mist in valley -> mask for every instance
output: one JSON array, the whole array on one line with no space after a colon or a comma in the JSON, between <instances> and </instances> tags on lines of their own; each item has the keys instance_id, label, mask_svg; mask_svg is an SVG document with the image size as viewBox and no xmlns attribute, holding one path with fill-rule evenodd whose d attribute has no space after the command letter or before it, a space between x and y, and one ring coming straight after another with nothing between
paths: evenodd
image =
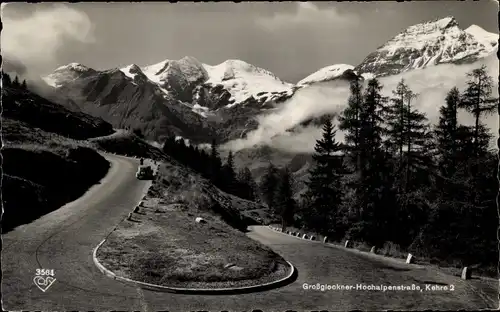
<instances>
[{"instance_id":1,"label":"mist in valley","mask_svg":"<svg viewBox=\"0 0 500 312\"><path fill-rule=\"evenodd\" d=\"M298 153L310 153L314 151L315 141L321 137L321 127L314 126L300 127L299 124L309 119L327 114L338 114L345 108L349 94L349 86L346 81L336 81L320 83L298 90L293 97L271 113L258 116L259 128L248 133L246 138L234 140L225 144L224 148L237 151L262 145L266 145L284 151ZM466 74L484 64L487 66L488 73L492 77L495 84L493 88L493 95L498 96L499 61L495 53L489 57L475 63L462 65L444 64L419 70L415 70L397 75L380 78L383 88L382 93L386 96L392 96L392 92L403 78L411 89L419 95L414 101L414 107L425 113L431 124L436 124L439 117L439 107L445 104L446 93L455 86L461 91L465 89L467 78ZM487 117L483 121L490 130L494 138L498 138L498 130L499 121L497 113ZM460 111L459 120L462 124L471 125L475 122L473 116L465 111ZM337 139L343 141L343 135L340 129L337 133ZM492 147L494 147L494 141L492 138ZM293 127L294 131L287 131Z\"/></svg>"}]
</instances>

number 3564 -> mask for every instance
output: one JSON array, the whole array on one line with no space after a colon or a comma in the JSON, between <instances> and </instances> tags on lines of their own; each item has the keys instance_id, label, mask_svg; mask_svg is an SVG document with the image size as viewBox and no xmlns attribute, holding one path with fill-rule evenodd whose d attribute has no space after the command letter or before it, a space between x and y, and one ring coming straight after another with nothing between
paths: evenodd
<instances>
[{"instance_id":1,"label":"number 3564","mask_svg":"<svg viewBox=\"0 0 500 312\"><path fill-rule=\"evenodd\" d=\"M36 275L45 276L54 276L54 270L52 269L36 269Z\"/></svg>"}]
</instances>

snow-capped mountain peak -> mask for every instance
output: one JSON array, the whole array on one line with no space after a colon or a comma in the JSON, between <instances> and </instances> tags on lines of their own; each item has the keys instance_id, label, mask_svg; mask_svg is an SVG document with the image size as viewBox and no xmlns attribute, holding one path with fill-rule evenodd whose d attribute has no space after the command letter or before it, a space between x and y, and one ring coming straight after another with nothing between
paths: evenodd
<instances>
[{"instance_id":1,"label":"snow-capped mountain peak","mask_svg":"<svg viewBox=\"0 0 500 312\"><path fill-rule=\"evenodd\" d=\"M143 73L152 81L163 87L167 87L176 81L184 81L188 83L199 82L209 79L202 63L193 57L187 56L179 60L167 60L142 68Z\"/></svg>"},{"instance_id":2,"label":"snow-capped mountain peak","mask_svg":"<svg viewBox=\"0 0 500 312\"><path fill-rule=\"evenodd\" d=\"M93 69L79 63L71 63L66 65L58 67L53 73L49 75L42 78L48 85L57 88L61 86L67 82L73 81L79 78L86 77L97 72Z\"/></svg>"},{"instance_id":3,"label":"snow-capped mountain peak","mask_svg":"<svg viewBox=\"0 0 500 312\"><path fill-rule=\"evenodd\" d=\"M146 83L154 85L165 95L171 96L188 105L195 105L204 106L208 95L212 100L222 97L227 100L222 101L216 100L217 104L229 107L245 102L246 103L255 102L263 104L272 101L278 101L292 95L294 85L284 82L271 72L241 60L231 59L214 66L203 63L190 55L178 60L167 59L152 65L140 67L134 63L114 71L119 71L135 85ZM60 67L43 79L51 86L57 87L93 73L100 73L76 62ZM197 101L204 98L199 104ZM212 92L210 96L207 92Z\"/></svg>"},{"instance_id":4,"label":"snow-capped mountain peak","mask_svg":"<svg viewBox=\"0 0 500 312\"><path fill-rule=\"evenodd\" d=\"M205 68L211 73L210 78L217 78L222 73L221 69L224 69L224 73L223 76L226 76L226 79L230 79L235 78L242 77L250 75L263 76L269 76L281 81L278 77L269 71L259 67L253 65L241 60L229 59L218 65L214 66L204 64Z\"/></svg>"},{"instance_id":5,"label":"snow-capped mountain peak","mask_svg":"<svg viewBox=\"0 0 500 312\"><path fill-rule=\"evenodd\" d=\"M288 96L292 94L293 85L285 82L281 80L275 75L269 71L253 65L241 60L232 60L227 60L220 64L214 66L203 64L206 70L209 78L205 83L212 86L221 85L231 94L231 102L234 103L227 106L229 107L245 101L252 97L258 101L264 101L274 100L283 96Z\"/></svg>"},{"instance_id":6,"label":"snow-capped mountain peak","mask_svg":"<svg viewBox=\"0 0 500 312\"><path fill-rule=\"evenodd\" d=\"M297 83L298 86L303 86L308 85L314 83L327 81L335 79L341 76L346 70L350 70L354 69L354 66L346 64L337 64L325 67L308 76Z\"/></svg>"},{"instance_id":7,"label":"snow-capped mountain peak","mask_svg":"<svg viewBox=\"0 0 500 312\"><path fill-rule=\"evenodd\" d=\"M488 43L492 44L497 42L499 38L499 34L491 33L485 30L479 26L473 24L473 25L470 26L464 31L475 37L478 41L484 43L482 44L486 44Z\"/></svg>"},{"instance_id":8,"label":"snow-capped mountain peak","mask_svg":"<svg viewBox=\"0 0 500 312\"><path fill-rule=\"evenodd\" d=\"M451 16L448 16L444 18L437 19L434 21L428 22L425 24L434 24L441 29L444 29L457 26L458 27L459 26L457 21L456 21L455 17Z\"/></svg>"},{"instance_id":9,"label":"snow-capped mountain peak","mask_svg":"<svg viewBox=\"0 0 500 312\"><path fill-rule=\"evenodd\" d=\"M238 59L229 59L217 65L204 64L190 55L177 60L167 59L152 65L142 67L133 64L114 70L123 72L122 78L140 88L144 84L160 93L165 99L178 101L186 105L203 107L203 109L216 110L222 107L231 107L241 103L245 106L251 102L253 107L281 101L292 96L297 89L311 84L338 79L350 79L352 75L358 74L366 79L379 76L398 74L402 72L445 63L455 63L472 62L492 54L498 48L498 34L488 32L476 25L471 25L463 31L454 17L450 16L408 27L365 58L362 63L355 67L347 64L337 64L325 67L304 78L295 85L283 81L271 72L267 70ZM97 74L101 77L112 73L108 71L97 71L78 63L71 63L57 69L43 80L56 88L69 82ZM121 80L116 76L114 82Z\"/></svg>"},{"instance_id":10,"label":"snow-capped mountain peak","mask_svg":"<svg viewBox=\"0 0 500 312\"><path fill-rule=\"evenodd\" d=\"M437 32L442 32L454 27L458 27L459 25L456 19L452 16L446 16L448 17L436 19L431 21L428 21L407 27L403 33L426 34Z\"/></svg>"},{"instance_id":11,"label":"snow-capped mountain peak","mask_svg":"<svg viewBox=\"0 0 500 312\"><path fill-rule=\"evenodd\" d=\"M391 55L392 55L402 48L420 50L425 48L430 45L435 45L440 42L449 43L453 41L463 33L458 27L458 23L454 17L448 17L444 18L411 26L399 34L382 46L379 50L387 51Z\"/></svg>"},{"instance_id":12,"label":"snow-capped mountain peak","mask_svg":"<svg viewBox=\"0 0 500 312\"><path fill-rule=\"evenodd\" d=\"M142 71L139 66L135 64L132 64L120 69L126 76L130 78L135 79L136 75L142 73Z\"/></svg>"},{"instance_id":13,"label":"snow-capped mountain peak","mask_svg":"<svg viewBox=\"0 0 500 312\"><path fill-rule=\"evenodd\" d=\"M127 66L119 69L123 74L132 80L135 85L149 81L147 77L139 66L135 64L131 64Z\"/></svg>"},{"instance_id":14,"label":"snow-capped mountain peak","mask_svg":"<svg viewBox=\"0 0 500 312\"><path fill-rule=\"evenodd\" d=\"M79 63L69 63L69 64L58 67L55 71L55 72L68 71L85 72L94 71L94 70L86 66Z\"/></svg>"},{"instance_id":15,"label":"snow-capped mountain peak","mask_svg":"<svg viewBox=\"0 0 500 312\"><path fill-rule=\"evenodd\" d=\"M143 67L142 70L147 77L151 80L155 82L159 82L159 75L167 69L169 64L170 60L164 60L164 61L154 64Z\"/></svg>"},{"instance_id":16,"label":"snow-capped mountain peak","mask_svg":"<svg viewBox=\"0 0 500 312\"><path fill-rule=\"evenodd\" d=\"M368 56L355 70L360 73L370 73L380 76L396 74L409 70L418 69L443 63L458 63L473 62L478 59L483 58L493 53L498 48L498 34L489 33L475 24L463 31L454 17L449 16L444 18L411 26L391 39Z\"/></svg>"}]
</instances>

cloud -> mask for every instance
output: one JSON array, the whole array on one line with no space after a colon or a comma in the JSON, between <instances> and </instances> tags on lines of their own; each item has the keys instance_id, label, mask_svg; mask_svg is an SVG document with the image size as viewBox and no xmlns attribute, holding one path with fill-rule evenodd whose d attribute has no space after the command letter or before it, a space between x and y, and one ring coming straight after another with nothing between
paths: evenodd
<instances>
[{"instance_id":1,"label":"cloud","mask_svg":"<svg viewBox=\"0 0 500 312\"><path fill-rule=\"evenodd\" d=\"M57 52L64 46L73 42L90 43L94 41L93 26L88 16L84 13L65 5L58 4L47 8L36 7L36 10L31 14L27 16L17 16L8 14L10 9L14 9L15 5L10 5L6 6L2 4L2 10L3 28L1 36L1 41L2 53L6 59L12 59L25 65L30 71L38 72L51 69L57 64Z\"/></svg>"},{"instance_id":2,"label":"cloud","mask_svg":"<svg viewBox=\"0 0 500 312\"><path fill-rule=\"evenodd\" d=\"M325 85L317 85L298 90L291 99L286 102L275 111L258 117L259 126L256 130L249 132L245 139L238 139L227 143L224 148L228 148L234 150L238 150L251 147L257 145L264 144L284 149L305 152L310 151L321 132L313 127L297 127L301 122L327 114L336 113L340 111L345 103L349 93L347 82L341 81L330 82ZM293 128L295 130L291 133L286 131Z\"/></svg>"},{"instance_id":3,"label":"cloud","mask_svg":"<svg viewBox=\"0 0 500 312\"><path fill-rule=\"evenodd\" d=\"M300 127L294 128L302 122L314 117L341 112L345 107L349 94L348 84L340 81L333 81L301 89L287 102L273 113L258 117L259 127L255 130L248 133L246 138L234 140L226 143L224 147L235 151L260 145L268 145L283 150L294 152L312 152L317 139L321 138L322 130L318 127ZM416 70L398 75L381 78L381 82L384 87L382 93L386 96L391 96L402 77L412 90L419 95L414 103L415 107L426 114L431 124L436 124L439 117L439 109L444 103L447 92L456 85L462 92L466 86L466 73L485 64L488 70L488 74L494 78L495 86L493 90L493 95L498 97L498 89L499 61L495 54L474 64L461 65L445 64L420 70ZM494 137L498 137L498 115L487 116L483 121L490 130ZM461 112L458 119L462 124L473 125L475 120L469 113ZM337 140L342 141L344 136L342 131L337 131ZM286 131L294 127L293 133Z\"/></svg>"},{"instance_id":4,"label":"cloud","mask_svg":"<svg viewBox=\"0 0 500 312\"><path fill-rule=\"evenodd\" d=\"M14 72L22 76L26 74L27 72L27 68L22 62L12 57L8 59L3 58L2 67L4 71L10 73L10 72Z\"/></svg>"},{"instance_id":5,"label":"cloud","mask_svg":"<svg viewBox=\"0 0 500 312\"><path fill-rule=\"evenodd\" d=\"M359 23L359 19L357 15L345 13L340 14L335 7L331 7L322 9L310 2L298 2L296 11L293 13L277 13L270 17L261 17L256 20L257 25L269 30L273 30L298 26L302 27L321 26L351 26Z\"/></svg>"}]
</instances>

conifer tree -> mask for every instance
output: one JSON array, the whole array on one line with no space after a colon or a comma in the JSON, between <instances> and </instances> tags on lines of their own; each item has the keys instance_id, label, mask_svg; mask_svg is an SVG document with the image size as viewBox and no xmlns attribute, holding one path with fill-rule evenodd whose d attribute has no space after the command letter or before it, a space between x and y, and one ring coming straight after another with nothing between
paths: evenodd
<instances>
[{"instance_id":1,"label":"conifer tree","mask_svg":"<svg viewBox=\"0 0 500 312\"><path fill-rule=\"evenodd\" d=\"M377 79L373 79L368 82L367 88L364 94L364 102L360 114L360 161L361 165L360 172L362 177L376 172L377 168L377 163L383 155L382 142L382 137L385 132L383 126L387 99L381 95L382 86Z\"/></svg>"},{"instance_id":2,"label":"conifer tree","mask_svg":"<svg viewBox=\"0 0 500 312\"><path fill-rule=\"evenodd\" d=\"M275 202L276 189L278 180L278 171L276 167L271 163L270 163L266 170L261 182L260 188L263 199L270 209L274 206Z\"/></svg>"},{"instance_id":3,"label":"conifer tree","mask_svg":"<svg viewBox=\"0 0 500 312\"><path fill-rule=\"evenodd\" d=\"M293 197L294 191L294 182L293 177L288 167L286 167L279 171L278 186L277 185L275 204L276 214L280 216L282 224L282 229L285 230L287 226L293 224L294 215L296 207L296 203Z\"/></svg>"},{"instance_id":4,"label":"conifer tree","mask_svg":"<svg viewBox=\"0 0 500 312\"><path fill-rule=\"evenodd\" d=\"M244 167L246 168L241 169L238 174L238 180L240 185L240 189L239 194L242 198L253 201L257 200L256 190L257 192L257 185L248 167Z\"/></svg>"},{"instance_id":5,"label":"conifer tree","mask_svg":"<svg viewBox=\"0 0 500 312\"><path fill-rule=\"evenodd\" d=\"M405 111L406 115L404 118L403 138L405 139L405 165L406 169L405 176L405 192L408 193L413 187L415 183L414 183L412 174L417 171L430 165L431 159L429 152L432 135L429 129L428 121L426 115L423 113L412 107L413 100L417 95L410 90L409 89L405 97Z\"/></svg>"},{"instance_id":6,"label":"conifer tree","mask_svg":"<svg viewBox=\"0 0 500 312\"><path fill-rule=\"evenodd\" d=\"M341 204L343 194L341 182L341 177L345 172L340 154L341 148L340 144L334 140L336 132L330 118L324 122L322 138L316 141L315 152L313 155L314 164L310 172L309 182L306 182L308 189L305 195L307 204L304 213L305 213L304 220L309 227L317 230L324 234L328 234L335 229L337 222L336 218L338 209Z\"/></svg>"},{"instance_id":7,"label":"conifer tree","mask_svg":"<svg viewBox=\"0 0 500 312\"><path fill-rule=\"evenodd\" d=\"M460 91L455 87L448 92L446 99L446 105L440 107L440 115L438 124L435 128L434 133L437 142L439 162L438 160L441 175L446 176L451 175L455 172L457 164L458 140L458 107L460 103Z\"/></svg>"},{"instance_id":8,"label":"conifer tree","mask_svg":"<svg viewBox=\"0 0 500 312\"><path fill-rule=\"evenodd\" d=\"M211 146L209 175L211 180L215 185L220 186L221 178L221 174L220 176L221 171L222 163L221 161L217 143L215 139L213 139L212 142Z\"/></svg>"},{"instance_id":9,"label":"conifer tree","mask_svg":"<svg viewBox=\"0 0 500 312\"><path fill-rule=\"evenodd\" d=\"M17 87L21 86L20 85L19 79L17 75L16 75L13 81L12 82L12 86Z\"/></svg>"},{"instance_id":10,"label":"conifer tree","mask_svg":"<svg viewBox=\"0 0 500 312\"><path fill-rule=\"evenodd\" d=\"M383 123L384 123L383 117L386 110L385 105L388 99L381 95L382 86L377 79L371 79L364 93L364 103L360 115L361 124L360 135L360 162L361 166L356 183L355 194L356 205L359 209L358 216L358 220L364 224L362 229L363 233L355 233L373 242L377 242L384 239L389 210L394 204L388 201L391 197L390 189L388 180L391 176L387 163L387 156L382 147L382 137L384 133Z\"/></svg>"},{"instance_id":11,"label":"conifer tree","mask_svg":"<svg viewBox=\"0 0 500 312\"><path fill-rule=\"evenodd\" d=\"M8 87L12 85L12 81L10 75L2 71L2 81L4 85Z\"/></svg>"},{"instance_id":12,"label":"conifer tree","mask_svg":"<svg viewBox=\"0 0 500 312\"><path fill-rule=\"evenodd\" d=\"M233 155L231 150L228 155L227 160L226 162L222 168L223 180L223 186L224 190L234 195L237 191L237 184Z\"/></svg>"},{"instance_id":13,"label":"conifer tree","mask_svg":"<svg viewBox=\"0 0 500 312\"><path fill-rule=\"evenodd\" d=\"M175 141L175 137L173 136L168 136L165 141L163 147L163 152L171 156L175 159L177 159L177 157L175 155L176 150L175 147L176 142Z\"/></svg>"},{"instance_id":14,"label":"conifer tree","mask_svg":"<svg viewBox=\"0 0 500 312\"><path fill-rule=\"evenodd\" d=\"M210 179L210 155L204 149L200 149L199 151L200 161L200 166L202 175L206 178Z\"/></svg>"},{"instance_id":15,"label":"conifer tree","mask_svg":"<svg viewBox=\"0 0 500 312\"><path fill-rule=\"evenodd\" d=\"M479 68L473 70L466 75L469 79L467 82L467 87L461 97L460 108L464 108L473 115L475 119L474 136L474 146L473 153L474 157L478 157L480 152L481 130L482 125L480 120L484 115L493 113L496 110L498 110L498 103L499 99L492 97L493 79L487 73L485 64Z\"/></svg>"},{"instance_id":16,"label":"conifer tree","mask_svg":"<svg viewBox=\"0 0 500 312\"><path fill-rule=\"evenodd\" d=\"M230 173L230 178L234 179L235 178L235 174L234 159L232 151L229 151L228 157L225 166L227 171L229 175Z\"/></svg>"},{"instance_id":17,"label":"conifer tree","mask_svg":"<svg viewBox=\"0 0 500 312\"><path fill-rule=\"evenodd\" d=\"M21 87L23 90L27 90L27 87L26 80L23 80L21 86Z\"/></svg>"},{"instance_id":18,"label":"conifer tree","mask_svg":"<svg viewBox=\"0 0 500 312\"><path fill-rule=\"evenodd\" d=\"M410 91L403 78L398 84L396 88L393 92L393 96L390 100L391 105L388 106L386 110L387 128L387 132L388 138L385 142L389 152L397 155L397 163L398 167L397 170L400 171L403 167L403 158L404 160L403 148L405 144L404 130L405 126L405 118L407 114L405 104L405 99L410 96Z\"/></svg>"},{"instance_id":19,"label":"conifer tree","mask_svg":"<svg viewBox=\"0 0 500 312\"><path fill-rule=\"evenodd\" d=\"M355 172L359 169L360 165L359 152L360 128L360 119L361 107L363 103L362 85L359 79L353 79L350 83L350 94L347 106L338 118L339 122L339 129L343 131L345 135L344 151L346 155L348 155L350 159L354 164Z\"/></svg>"}]
</instances>

